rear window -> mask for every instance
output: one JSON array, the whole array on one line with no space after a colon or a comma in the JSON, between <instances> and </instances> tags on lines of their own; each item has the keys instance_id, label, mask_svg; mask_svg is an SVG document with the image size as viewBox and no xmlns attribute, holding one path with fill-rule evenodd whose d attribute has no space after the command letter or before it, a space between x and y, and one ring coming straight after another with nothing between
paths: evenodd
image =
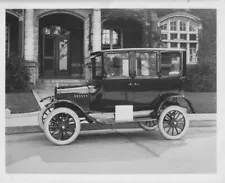
<instances>
[{"instance_id":1,"label":"rear window","mask_svg":"<svg viewBox=\"0 0 225 183\"><path fill-rule=\"evenodd\" d=\"M179 53L178 53L165 52L161 53L161 62L159 66L159 69L161 76L166 76L170 77L179 76L181 73L181 54Z\"/></svg>"}]
</instances>

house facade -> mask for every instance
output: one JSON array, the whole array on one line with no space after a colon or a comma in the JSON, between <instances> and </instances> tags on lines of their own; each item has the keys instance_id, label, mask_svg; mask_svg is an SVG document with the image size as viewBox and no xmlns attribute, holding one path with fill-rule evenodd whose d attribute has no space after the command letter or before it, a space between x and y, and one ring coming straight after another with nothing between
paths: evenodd
<instances>
[{"instance_id":1,"label":"house facade","mask_svg":"<svg viewBox=\"0 0 225 183\"><path fill-rule=\"evenodd\" d=\"M186 12L176 12L159 17L157 10L152 10L150 15L142 16L144 15L136 16L137 10L126 10L128 13L123 10L79 9L28 9L24 10L6 9L6 29L5 33L6 37L5 52L7 57L14 53L23 57L31 73L31 78L30 82L34 84L41 80L58 79L71 79L79 81L87 81L90 77L90 71L86 64L90 62L89 53L103 49L129 48L140 47L154 47L183 48L187 49L187 64L197 64L197 55L199 47L199 32L202 28L201 24L201 20L197 17ZM153 39L155 34L160 34L160 40Z\"/></svg>"}]
</instances>

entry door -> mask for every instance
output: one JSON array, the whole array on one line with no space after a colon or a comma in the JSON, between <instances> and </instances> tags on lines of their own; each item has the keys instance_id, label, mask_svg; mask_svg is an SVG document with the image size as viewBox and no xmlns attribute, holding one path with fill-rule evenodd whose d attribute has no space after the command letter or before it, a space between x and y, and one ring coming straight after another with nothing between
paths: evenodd
<instances>
[{"instance_id":1,"label":"entry door","mask_svg":"<svg viewBox=\"0 0 225 183\"><path fill-rule=\"evenodd\" d=\"M132 81L129 75L130 71L129 52L113 53L113 50L112 53L106 53L105 57L104 58L104 69L105 77L103 80L103 94L101 102L101 107L108 111L115 111L115 105L131 105L132 103L132 98L130 95L131 93Z\"/></svg>"},{"instance_id":2,"label":"entry door","mask_svg":"<svg viewBox=\"0 0 225 183\"><path fill-rule=\"evenodd\" d=\"M136 59L134 60L134 64L135 76L133 80L132 87L133 85L132 89L134 93L133 103L135 111L136 110L145 109L149 108L149 105L151 101L152 101L158 96L159 92L159 88L158 81L159 79L157 75L157 64L156 62L157 58L157 54L154 52L151 53L147 52L136 52Z\"/></svg>"},{"instance_id":3,"label":"entry door","mask_svg":"<svg viewBox=\"0 0 225 183\"><path fill-rule=\"evenodd\" d=\"M43 60L42 62L43 76L51 77L58 76L68 76L69 74L69 40L67 36L44 36L43 39Z\"/></svg>"}]
</instances>

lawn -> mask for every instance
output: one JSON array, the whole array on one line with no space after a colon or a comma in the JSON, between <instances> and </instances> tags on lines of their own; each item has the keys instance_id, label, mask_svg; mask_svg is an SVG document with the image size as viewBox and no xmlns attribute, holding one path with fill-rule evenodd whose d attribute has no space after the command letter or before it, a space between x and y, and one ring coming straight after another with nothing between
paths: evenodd
<instances>
[{"instance_id":1,"label":"lawn","mask_svg":"<svg viewBox=\"0 0 225 183\"><path fill-rule=\"evenodd\" d=\"M32 92L30 91L26 92L22 92L6 93L6 99L5 108L9 108L10 109L12 114L17 113L25 113L39 111L40 109L40 108Z\"/></svg>"},{"instance_id":2,"label":"lawn","mask_svg":"<svg viewBox=\"0 0 225 183\"><path fill-rule=\"evenodd\" d=\"M214 92L206 92L208 93L200 92L185 92L185 97L190 100L194 107L196 111L196 113L216 113L217 111L217 94Z\"/></svg>"},{"instance_id":3,"label":"lawn","mask_svg":"<svg viewBox=\"0 0 225 183\"><path fill-rule=\"evenodd\" d=\"M23 92L21 93L17 92L15 93L7 93L6 96L6 108L9 108L11 111L11 113L25 113L37 111L41 110L32 92ZM196 111L196 113L216 113L217 106L216 93L207 93L189 92L185 92L185 97L189 99L193 105Z\"/></svg>"}]
</instances>

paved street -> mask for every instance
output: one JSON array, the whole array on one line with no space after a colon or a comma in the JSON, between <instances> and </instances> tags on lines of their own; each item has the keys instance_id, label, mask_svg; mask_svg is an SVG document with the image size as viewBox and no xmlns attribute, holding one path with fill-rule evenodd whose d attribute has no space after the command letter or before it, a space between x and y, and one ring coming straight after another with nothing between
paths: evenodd
<instances>
[{"instance_id":1,"label":"paved street","mask_svg":"<svg viewBox=\"0 0 225 183\"><path fill-rule=\"evenodd\" d=\"M174 141L165 140L158 131L150 132L146 132L140 129L122 130L111 130L82 132L77 141L70 145L66 146L56 146L50 143L45 137L43 133L39 133L15 135L6 135L6 172L9 173L93 173L155 173L216 173L216 127L198 128L189 128L188 134L182 140Z\"/></svg>"}]
</instances>

